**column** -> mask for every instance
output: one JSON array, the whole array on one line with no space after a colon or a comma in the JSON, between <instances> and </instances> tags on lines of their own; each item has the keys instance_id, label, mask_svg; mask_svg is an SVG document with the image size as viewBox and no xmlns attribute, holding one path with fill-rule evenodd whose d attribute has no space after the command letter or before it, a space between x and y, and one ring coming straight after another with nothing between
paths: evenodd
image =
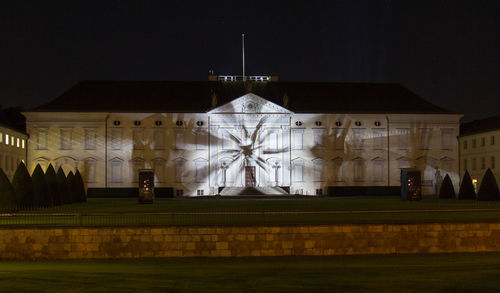
<instances>
[{"instance_id":1,"label":"column","mask_svg":"<svg viewBox=\"0 0 500 293\"><path fill-rule=\"evenodd\" d=\"M209 157L210 155L209 162L209 173L210 171L209 179L210 177L209 184L210 188L214 195L218 193L218 183L217 179L218 163L218 156L219 138L218 140L219 134L219 125L211 125L209 129L210 129L209 138Z\"/></svg>"},{"instance_id":2,"label":"column","mask_svg":"<svg viewBox=\"0 0 500 293\"><path fill-rule=\"evenodd\" d=\"M291 129L289 125L283 125L281 126L282 130L282 148L287 151L282 152L282 186L290 186L291 184L290 177L291 179L291 167L290 163L291 157L290 134Z\"/></svg>"}]
</instances>

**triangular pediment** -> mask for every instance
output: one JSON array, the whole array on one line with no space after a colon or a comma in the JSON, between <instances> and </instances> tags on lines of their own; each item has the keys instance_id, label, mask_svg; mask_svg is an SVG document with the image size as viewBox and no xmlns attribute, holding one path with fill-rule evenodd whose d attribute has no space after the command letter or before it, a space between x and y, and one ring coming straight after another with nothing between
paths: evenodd
<instances>
[{"instance_id":1,"label":"triangular pediment","mask_svg":"<svg viewBox=\"0 0 500 293\"><path fill-rule=\"evenodd\" d=\"M292 114L294 113L285 108L267 100L259 96L252 93L249 93L245 95L235 99L230 102L213 109L208 112L208 114L235 114L239 113L272 114Z\"/></svg>"}]
</instances>

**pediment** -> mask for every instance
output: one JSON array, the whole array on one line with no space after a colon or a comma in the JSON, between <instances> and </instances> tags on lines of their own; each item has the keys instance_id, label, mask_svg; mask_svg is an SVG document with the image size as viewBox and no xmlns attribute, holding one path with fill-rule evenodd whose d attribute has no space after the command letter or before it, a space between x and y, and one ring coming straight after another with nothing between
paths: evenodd
<instances>
[{"instance_id":1,"label":"pediment","mask_svg":"<svg viewBox=\"0 0 500 293\"><path fill-rule=\"evenodd\" d=\"M230 102L209 111L208 114L240 114L244 113L261 114L292 114L294 113L285 108L267 100L259 96L252 93L249 93L245 95L235 99Z\"/></svg>"}]
</instances>

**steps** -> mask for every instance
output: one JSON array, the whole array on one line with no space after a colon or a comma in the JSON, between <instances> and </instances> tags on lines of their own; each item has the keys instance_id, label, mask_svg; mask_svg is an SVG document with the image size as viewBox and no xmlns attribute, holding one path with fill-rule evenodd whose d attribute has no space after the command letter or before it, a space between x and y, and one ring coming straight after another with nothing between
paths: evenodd
<instances>
[{"instance_id":1,"label":"steps","mask_svg":"<svg viewBox=\"0 0 500 293\"><path fill-rule=\"evenodd\" d=\"M221 190L220 195L223 196L231 196L252 195L289 195L286 191L279 187L226 187Z\"/></svg>"}]
</instances>

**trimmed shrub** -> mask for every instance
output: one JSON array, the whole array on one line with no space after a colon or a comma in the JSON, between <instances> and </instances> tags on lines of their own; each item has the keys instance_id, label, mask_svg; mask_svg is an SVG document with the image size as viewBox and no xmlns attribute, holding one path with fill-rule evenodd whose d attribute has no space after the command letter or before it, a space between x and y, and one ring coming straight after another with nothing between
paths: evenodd
<instances>
[{"instance_id":1,"label":"trimmed shrub","mask_svg":"<svg viewBox=\"0 0 500 293\"><path fill-rule=\"evenodd\" d=\"M63 204L61 195L60 190L58 184L57 176L53 167L51 163L45 173L45 177L49 191L50 194L53 201L53 204L57 206Z\"/></svg>"},{"instance_id":2,"label":"trimmed shrub","mask_svg":"<svg viewBox=\"0 0 500 293\"><path fill-rule=\"evenodd\" d=\"M45 178L45 175L41 166L38 163L34 171L33 170L32 178L34 193L35 202L37 207L49 207L53 206L53 202L52 197L50 193L48 185Z\"/></svg>"},{"instance_id":3,"label":"trimmed shrub","mask_svg":"<svg viewBox=\"0 0 500 293\"><path fill-rule=\"evenodd\" d=\"M462 179L458 195L458 199L461 200L472 200L476 199L476 196L472 182L472 180L467 170L466 171Z\"/></svg>"},{"instance_id":4,"label":"trimmed shrub","mask_svg":"<svg viewBox=\"0 0 500 293\"><path fill-rule=\"evenodd\" d=\"M11 210L15 208L16 206L16 198L14 190L8 178L1 168L0 169L0 210L4 211L5 210Z\"/></svg>"},{"instance_id":5,"label":"trimmed shrub","mask_svg":"<svg viewBox=\"0 0 500 293\"><path fill-rule=\"evenodd\" d=\"M28 172L26 167L22 161L18 166L14 175L12 182L12 186L16 195L16 201L19 207L32 207L36 206L34 195L34 190L32 180Z\"/></svg>"},{"instance_id":6,"label":"trimmed shrub","mask_svg":"<svg viewBox=\"0 0 500 293\"><path fill-rule=\"evenodd\" d=\"M446 176L444 178L440 189L439 196L440 199L451 199L455 198L455 192L451 179L447 173Z\"/></svg>"},{"instance_id":7,"label":"trimmed shrub","mask_svg":"<svg viewBox=\"0 0 500 293\"><path fill-rule=\"evenodd\" d=\"M61 196L62 204L70 204L71 202L71 197L66 176L62 168L63 167L60 167L57 172L57 181L59 189Z\"/></svg>"},{"instance_id":8,"label":"trimmed shrub","mask_svg":"<svg viewBox=\"0 0 500 293\"><path fill-rule=\"evenodd\" d=\"M69 196L71 203L79 202L78 201L77 194L76 192L75 177L72 171L71 170L68 174L67 178L67 182L69 194Z\"/></svg>"},{"instance_id":9,"label":"trimmed shrub","mask_svg":"<svg viewBox=\"0 0 500 293\"><path fill-rule=\"evenodd\" d=\"M493 201L500 200L500 198L498 186L493 173L492 173L491 169L488 168L488 169L483 177L477 196L477 199L481 201Z\"/></svg>"},{"instance_id":10,"label":"trimmed shrub","mask_svg":"<svg viewBox=\"0 0 500 293\"><path fill-rule=\"evenodd\" d=\"M80 173L79 170L76 170L75 177L75 186L76 184L75 190L77 195L78 201L79 202L86 202L87 200L84 183Z\"/></svg>"}]
</instances>

